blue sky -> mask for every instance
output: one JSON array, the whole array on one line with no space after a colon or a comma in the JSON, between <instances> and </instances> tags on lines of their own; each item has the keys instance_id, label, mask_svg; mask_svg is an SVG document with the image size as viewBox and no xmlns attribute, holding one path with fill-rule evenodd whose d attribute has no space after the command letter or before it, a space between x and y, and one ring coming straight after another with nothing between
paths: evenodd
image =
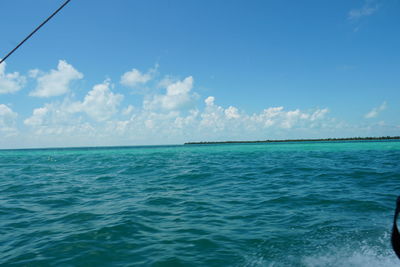
<instances>
[{"instance_id":1,"label":"blue sky","mask_svg":"<svg viewBox=\"0 0 400 267\"><path fill-rule=\"evenodd\" d=\"M0 68L0 148L68 146L172 144L192 141L237 140L400 135L400 12L400 1L393 0L330 1L326 0L304 1L269 0L261 1L182 1L144 1L116 0L82 1L72 0L69 5L14 54ZM0 9L5 11L0 18L0 57L4 55L64 1L53 0L0 1Z\"/></svg>"}]
</instances>

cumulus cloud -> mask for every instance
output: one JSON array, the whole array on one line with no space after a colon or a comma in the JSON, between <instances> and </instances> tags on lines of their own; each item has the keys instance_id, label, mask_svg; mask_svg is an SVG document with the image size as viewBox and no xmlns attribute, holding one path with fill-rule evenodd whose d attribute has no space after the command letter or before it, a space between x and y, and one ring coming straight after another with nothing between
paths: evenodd
<instances>
[{"instance_id":1,"label":"cumulus cloud","mask_svg":"<svg viewBox=\"0 0 400 267\"><path fill-rule=\"evenodd\" d=\"M7 73L5 72L6 64L4 61L0 66L0 94L13 93L17 92L18 91L23 88L26 82L26 78L18 73L19 72Z\"/></svg>"},{"instance_id":2,"label":"cumulus cloud","mask_svg":"<svg viewBox=\"0 0 400 267\"><path fill-rule=\"evenodd\" d=\"M72 126L81 124L83 120L81 117L74 115L80 110L76 109L76 103L72 102L66 99L62 102L45 103L43 107L41 107L34 109L31 116L24 120L24 124L40 130L40 132L56 132L61 133L66 128L74 128L70 126ZM54 130L57 129L57 131Z\"/></svg>"},{"instance_id":3,"label":"cumulus cloud","mask_svg":"<svg viewBox=\"0 0 400 267\"><path fill-rule=\"evenodd\" d=\"M248 139L248 136L257 136L264 135L264 138L275 136L277 132L288 131L292 129L301 129L323 127L326 114L330 111L327 109L318 109L307 112L298 109L292 110L285 110L284 107L273 107L267 108L258 113L248 114L244 111L239 111L239 109L233 106L226 108L215 104L215 98L211 96L205 99L206 106L204 111L199 114L197 121L199 127L197 131L209 136L212 133L216 133L226 139L235 138Z\"/></svg>"},{"instance_id":4,"label":"cumulus cloud","mask_svg":"<svg viewBox=\"0 0 400 267\"><path fill-rule=\"evenodd\" d=\"M37 108L33 110L33 112L32 116L24 120L24 124L31 126L39 126L44 124L44 120L49 111L49 108L47 107L40 107L42 108Z\"/></svg>"},{"instance_id":5,"label":"cumulus cloud","mask_svg":"<svg viewBox=\"0 0 400 267\"><path fill-rule=\"evenodd\" d=\"M77 71L74 67L63 60L60 60L58 63L57 69L50 70L48 73L42 73L36 69L29 72L30 77L36 77L37 81L37 85L34 91L29 94L32 96L44 98L63 95L69 91L69 87L71 82L75 80L83 79L83 74Z\"/></svg>"},{"instance_id":6,"label":"cumulus cloud","mask_svg":"<svg viewBox=\"0 0 400 267\"><path fill-rule=\"evenodd\" d=\"M206 106L212 106L214 105L215 97L211 96L210 96L206 98L204 102L205 102Z\"/></svg>"},{"instance_id":7,"label":"cumulus cloud","mask_svg":"<svg viewBox=\"0 0 400 267\"><path fill-rule=\"evenodd\" d=\"M209 100L216 101L214 97L209 97L204 109L200 109L194 108L185 113L176 111L160 112L145 110L137 112L128 120L124 121L124 130L118 133L132 140L131 143L138 142L143 142L149 144L165 143L174 144L192 141L242 140L254 140L321 137L321 132L328 133L335 131L338 124L335 120L327 116L328 109L316 109L308 111L294 110L287 110L282 107L271 107L257 113L249 114L244 111L232 106L224 107L217 104L215 102L211 104ZM230 117L229 115L231 110L237 110L238 116ZM117 124L113 124L115 128L112 132L117 132L118 127Z\"/></svg>"},{"instance_id":8,"label":"cumulus cloud","mask_svg":"<svg viewBox=\"0 0 400 267\"><path fill-rule=\"evenodd\" d=\"M189 76L183 80L172 83L167 85L165 94L156 95L149 97L145 100L143 104L145 109L156 109L175 110L185 106L192 101L195 95L191 93L193 86L193 77Z\"/></svg>"},{"instance_id":9,"label":"cumulus cloud","mask_svg":"<svg viewBox=\"0 0 400 267\"><path fill-rule=\"evenodd\" d=\"M398 132L398 126L394 129L390 124L365 121L361 126L347 124L330 117L328 108L312 108L307 110L280 106L268 106L254 113L250 113L233 105L220 105L214 96L208 96L199 101L199 96L194 89L194 80L192 76L179 80L167 76L160 81L155 80L151 72L143 73L135 68L121 76L120 83L130 87L146 84L152 79L151 86L142 95L124 95L117 93L110 79L89 88L83 96L78 97L74 94L67 94L71 82L84 77L67 62L60 60L56 69L46 72L36 69L30 71L27 75L38 82L37 87L31 94L39 97L47 97L66 94L63 98L58 98L36 107L28 117L23 118L25 132L19 131L17 125L18 114L11 109L11 105L0 104L0 137L1 147L10 146L10 140L14 140L14 146L30 144L37 146L117 145L134 144L173 144L191 141L244 140L335 137L365 134L377 135ZM0 88L0 93L11 92L18 86L22 87L25 78L17 74L5 74L5 65L0 65L0 86L5 79L11 81L12 86ZM386 101L366 114L365 118L378 117L381 112L386 109ZM139 97L143 99L133 99Z\"/></svg>"},{"instance_id":10,"label":"cumulus cloud","mask_svg":"<svg viewBox=\"0 0 400 267\"><path fill-rule=\"evenodd\" d=\"M53 145L64 144L64 140L68 140L68 145L154 144L179 143L188 141L276 139L291 137L298 138L300 133L306 133L302 136L309 137L312 132L317 133L324 129L331 129L334 125L333 120L328 117L329 110L325 108L319 108L310 110L286 109L282 106L268 107L258 112L251 114L232 105L223 106L218 104L214 96L204 97L202 102L196 101L199 97L193 90L194 78L190 76L181 80L165 79L158 83L153 83L163 87L153 88L152 92L163 89L162 93L148 93L143 96L142 106L134 106L130 101L132 96L125 100L125 105L121 106L125 96L114 92L114 86L109 79L93 86L82 98L78 99L72 94L68 95L62 100L52 101L34 109L29 117L24 120L31 138L36 138L46 145L47 139L54 141ZM33 70L28 74L32 77L40 78L52 73L43 74L40 70ZM0 106L8 114L14 114L3 106ZM60 67L53 72L59 72L64 67Z\"/></svg>"},{"instance_id":11,"label":"cumulus cloud","mask_svg":"<svg viewBox=\"0 0 400 267\"><path fill-rule=\"evenodd\" d=\"M283 131L289 133L302 129L323 128L331 122L326 116L328 109L315 109L311 111L303 111L298 109L288 110L281 106L267 108L258 113L250 114L233 106L224 107L216 104L216 97L210 96L204 99L204 109L193 108L189 109L180 109L182 98L179 98L182 94L190 98L193 84L193 77L188 77L183 80L171 83L167 86L165 95L153 96L150 101L145 99L143 108L134 108L131 104L120 110L118 109L124 96L111 92L112 85L108 80L101 84L96 85L87 94L82 101L71 101L66 99L62 102L55 102L47 104L34 110L31 116L24 121L25 125L32 127L36 135L41 136L47 135L66 136L91 136L93 140L120 140L120 143L140 143L144 144L177 143L193 140L223 140L280 138ZM83 115L87 115L95 121L89 121ZM159 108L150 107L147 105L154 105ZM178 100L171 97L178 96Z\"/></svg>"},{"instance_id":12,"label":"cumulus cloud","mask_svg":"<svg viewBox=\"0 0 400 267\"><path fill-rule=\"evenodd\" d=\"M108 119L118 111L118 107L123 99L123 95L113 93L110 88L110 82L111 81L107 80L103 83L94 86L92 90L88 92L80 106L77 105L78 111L80 107L80 109L88 114L92 118L98 121L104 121Z\"/></svg>"},{"instance_id":13,"label":"cumulus cloud","mask_svg":"<svg viewBox=\"0 0 400 267\"><path fill-rule=\"evenodd\" d=\"M65 100L62 102L47 103L42 107L34 109L31 116L24 120L24 124L32 131L27 139L33 139L35 143L39 142L44 146L66 146L87 145L91 145L93 140L98 137L96 132L99 130L96 126L85 120L74 106L76 103Z\"/></svg>"},{"instance_id":14,"label":"cumulus cloud","mask_svg":"<svg viewBox=\"0 0 400 267\"><path fill-rule=\"evenodd\" d=\"M113 93L110 88L111 86L110 82L107 80L103 83L95 85L91 91L89 91L82 101L71 101L67 98L62 102L47 103L42 107L34 109L31 116L24 120L24 124L41 130L46 132L53 131L62 133L64 129L67 133L68 132L77 127L85 125L85 129L93 130L92 127L88 127L89 122L85 122L84 118L80 115L85 114L91 118L98 122L109 120L112 116L118 112L118 107L123 98L122 95Z\"/></svg>"},{"instance_id":15,"label":"cumulus cloud","mask_svg":"<svg viewBox=\"0 0 400 267\"><path fill-rule=\"evenodd\" d=\"M225 116L229 119L238 119L240 116L238 112L238 109L236 107L230 106L223 112L225 112Z\"/></svg>"},{"instance_id":16,"label":"cumulus cloud","mask_svg":"<svg viewBox=\"0 0 400 267\"><path fill-rule=\"evenodd\" d=\"M134 68L134 69L125 73L121 76L120 83L125 86L130 87L135 87L135 86L140 84L144 84L151 80L154 70L150 70L149 72L145 73L140 72L139 70Z\"/></svg>"},{"instance_id":17,"label":"cumulus cloud","mask_svg":"<svg viewBox=\"0 0 400 267\"><path fill-rule=\"evenodd\" d=\"M5 134L3 135L8 136L13 135L17 133L16 124L16 120L18 116L18 114L11 109L11 108L4 104L0 104L0 133Z\"/></svg>"},{"instance_id":18,"label":"cumulus cloud","mask_svg":"<svg viewBox=\"0 0 400 267\"><path fill-rule=\"evenodd\" d=\"M355 20L359 19L363 17L369 16L375 13L378 9L378 5L374 3L376 1L370 0L366 0L361 8L356 9L352 9L348 14L348 18L351 20Z\"/></svg>"},{"instance_id":19,"label":"cumulus cloud","mask_svg":"<svg viewBox=\"0 0 400 267\"><path fill-rule=\"evenodd\" d=\"M44 142L48 146L51 139L58 137L60 137L57 144L52 144L56 146L65 146L63 139L64 140L70 139L78 145L81 140L76 138L85 138L89 137L94 138L96 131L95 127L78 115L72 107L71 103L66 100L62 102L47 103L42 107L34 109L31 116L24 120L24 124L33 130L33 137L40 138L50 138L49 140Z\"/></svg>"},{"instance_id":20,"label":"cumulus cloud","mask_svg":"<svg viewBox=\"0 0 400 267\"><path fill-rule=\"evenodd\" d=\"M379 114L387 108L387 106L386 101L384 102L379 106L374 108L366 114L365 115L364 117L368 119L372 118L376 118Z\"/></svg>"}]
</instances>

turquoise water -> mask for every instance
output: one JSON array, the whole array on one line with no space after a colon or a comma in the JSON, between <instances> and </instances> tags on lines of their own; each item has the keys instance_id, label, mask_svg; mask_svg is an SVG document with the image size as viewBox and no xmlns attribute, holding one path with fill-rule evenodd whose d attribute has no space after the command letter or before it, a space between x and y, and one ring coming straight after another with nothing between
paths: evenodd
<instances>
[{"instance_id":1,"label":"turquoise water","mask_svg":"<svg viewBox=\"0 0 400 267\"><path fill-rule=\"evenodd\" d=\"M399 266L400 262L390 248L390 232L396 196L400 194L400 142L387 141L383 142L331 142L184 146L27 150L0 150L0 265L51 266L282 266Z\"/></svg>"}]
</instances>

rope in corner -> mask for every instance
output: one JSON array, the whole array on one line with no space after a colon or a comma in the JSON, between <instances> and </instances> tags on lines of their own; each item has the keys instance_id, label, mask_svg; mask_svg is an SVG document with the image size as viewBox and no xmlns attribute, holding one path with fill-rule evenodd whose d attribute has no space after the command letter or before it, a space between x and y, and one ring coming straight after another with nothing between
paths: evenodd
<instances>
[{"instance_id":1,"label":"rope in corner","mask_svg":"<svg viewBox=\"0 0 400 267\"><path fill-rule=\"evenodd\" d=\"M67 0L55 11L44 21L38 26L24 39L14 48L7 54L4 58L0 59L0 65L21 46L32 36L43 26L50 20L60 11L72 0Z\"/></svg>"}]
</instances>

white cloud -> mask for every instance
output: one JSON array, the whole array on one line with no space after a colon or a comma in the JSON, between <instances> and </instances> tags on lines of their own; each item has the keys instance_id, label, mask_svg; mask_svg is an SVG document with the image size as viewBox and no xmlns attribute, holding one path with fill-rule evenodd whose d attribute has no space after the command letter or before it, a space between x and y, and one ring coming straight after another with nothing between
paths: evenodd
<instances>
[{"instance_id":1,"label":"white cloud","mask_svg":"<svg viewBox=\"0 0 400 267\"><path fill-rule=\"evenodd\" d=\"M352 9L348 14L348 18L351 20L355 20L359 19L363 17L369 16L375 13L378 9L378 5L373 3L375 2L372 0L366 0L361 8L356 9Z\"/></svg>"},{"instance_id":2,"label":"white cloud","mask_svg":"<svg viewBox=\"0 0 400 267\"><path fill-rule=\"evenodd\" d=\"M142 73L137 69L132 69L132 70L125 73L121 76L120 83L125 86L132 87L134 87L139 84L144 84L151 80L153 71L155 70L150 70L150 71L146 73Z\"/></svg>"},{"instance_id":3,"label":"white cloud","mask_svg":"<svg viewBox=\"0 0 400 267\"><path fill-rule=\"evenodd\" d=\"M42 131L49 132L43 129L49 129L50 132L57 128L59 132L63 128L81 124L83 119L74 115L79 111L76 107L77 102L72 102L66 98L63 102L58 102L48 103L41 107L34 109L31 116L24 120L25 125L40 129Z\"/></svg>"},{"instance_id":4,"label":"white cloud","mask_svg":"<svg viewBox=\"0 0 400 267\"><path fill-rule=\"evenodd\" d=\"M208 96L199 102L193 89L193 77L189 76L182 80L164 79L161 83L153 82L156 87L144 94L142 106L130 102L132 95L124 101L124 106L120 107L125 96L114 92L112 82L108 80L94 86L81 98L77 100L73 94L67 95L64 99L51 102L34 109L29 117L24 120L28 132L21 138L34 144L45 146L102 145L150 144L182 143L189 141L244 140L253 140L301 138L340 137L337 135L359 135L369 131L362 131L372 124L364 123L363 128L346 125L331 118L327 108L317 108L306 110L293 108L289 109L282 106L269 107L254 113L249 113L232 105L223 106L218 104L214 96ZM7 105L0 105L0 133L6 132L11 133L15 129L17 115ZM387 106L384 102L380 107L373 109L368 116L375 116ZM34 77L42 77L46 74L36 70L29 74ZM166 90L162 93L154 94L147 93L156 90ZM385 127L389 130L389 126L383 124L375 127ZM156 86L162 84L162 88ZM19 134L14 138L20 138Z\"/></svg>"},{"instance_id":5,"label":"white cloud","mask_svg":"<svg viewBox=\"0 0 400 267\"><path fill-rule=\"evenodd\" d=\"M44 106L46 107L37 108L33 110L33 112L32 116L24 120L24 122L26 125L33 126L39 126L44 124L44 120L49 110L48 107Z\"/></svg>"},{"instance_id":6,"label":"white cloud","mask_svg":"<svg viewBox=\"0 0 400 267\"><path fill-rule=\"evenodd\" d=\"M205 99L206 107L204 111L198 116L201 118L198 123L202 129L198 130L201 132L219 132L227 135L228 136L237 136L246 139L246 136L250 136L254 133L263 133L266 135L274 135L278 131L287 131L294 128L299 129L321 127L327 113L328 113L328 109L317 109L311 112L305 112L298 109L285 111L284 107L271 107L263 110L262 112L249 115L244 112L240 112L236 107L230 106L228 108L224 108L215 104L215 98L211 96Z\"/></svg>"},{"instance_id":7,"label":"white cloud","mask_svg":"<svg viewBox=\"0 0 400 267\"><path fill-rule=\"evenodd\" d=\"M330 118L328 108L315 108L307 110L279 106L267 107L255 113L249 113L233 105L219 105L214 96L204 97L201 102L194 89L194 80L192 76L179 80L169 76L161 80L155 80L150 83L152 87L145 88L142 105L138 104L138 95L130 95L126 97L114 91L114 86L109 79L86 90L86 94L79 98L74 94L66 94L65 99L59 98L39 106L32 111L31 115L22 119L25 126L23 132L17 128L19 115L11 109L11 105L0 104L0 147L21 146L58 146L103 145L152 144L182 143L189 141L246 140L335 137L369 135L398 135L399 127L395 128L389 123L365 121L359 125L352 125ZM64 61L59 61L57 69L46 72L35 69L26 74L38 81L38 86L34 92L42 97L67 93L70 89L70 82L84 76ZM126 73L126 85L136 86L144 84L155 77L149 77L151 71L144 74L137 70ZM386 107L386 101L366 114L366 118L378 117ZM14 81L25 78L18 74L6 75L3 64L0 70L0 76ZM24 82L20 80L20 87Z\"/></svg>"},{"instance_id":8,"label":"white cloud","mask_svg":"<svg viewBox=\"0 0 400 267\"><path fill-rule=\"evenodd\" d=\"M169 84L166 88L166 94L160 95L156 95L149 97L145 100L143 104L145 109L156 109L175 110L183 107L191 102L196 95L190 94L193 87L193 79L191 75L183 80L179 81Z\"/></svg>"},{"instance_id":9,"label":"white cloud","mask_svg":"<svg viewBox=\"0 0 400 267\"><path fill-rule=\"evenodd\" d=\"M204 101L207 106L212 106L214 105L215 97L211 96L208 97L204 100L206 101Z\"/></svg>"},{"instance_id":10,"label":"white cloud","mask_svg":"<svg viewBox=\"0 0 400 267\"><path fill-rule=\"evenodd\" d=\"M4 61L0 66L0 94L13 93L17 92L18 91L23 88L26 82L26 78L18 73L19 72L7 73L5 72L6 64Z\"/></svg>"},{"instance_id":11,"label":"white cloud","mask_svg":"<svg viewBox=\"0 0 400 267\"><path fill-rule=\"evenodd\" d=\"M17 133L16 125L16 121L18 114L11 109L11 108L4 104L0 104L0 133L4 134L7 136L13 135Z\"/></svg>"},{"instance_id":12,"label":"white cloud","mask_svg":"<svg viewBox=\"0 0 400 267\"><path fill-rule=\"evenodd\" d=\"M70 83L75 80L81 79L83 78L83 74L77 71L74 67L63 60L60 60L56 70L54 69L47 73L41 73L37 70L31 70L29 75L32 77L37 77L37 86L35 90L30 93L31 96L40 97L44 98L62 95L68 92Z\"/></svg>"},{"instance_id":13,"label":"white cloud","mask_svg":"<svg viewBox=\"0 0 400 267\"><path fill-rule=\"evenodd\" d=\"M119 94L114 94L110 89L110 81L107 80L103 83L94 86L92 90L88 92L80 106L81 110L85 112L92 118L98 121L103 121L107 120L118 111L118 107L123 99L123 95ZM79 111L79 104L78 109Z\"/></svg>"},{"instance_id":14,"label":"white cloud","mask_svg":"<svg viewBox=\"0 0 400 267\"><path fill-rule=\"evenodd\" d=\"M135 109L130 104L118 113L118 107L123 96L112 93L110 89L110 82L106 81L102 84L96 85L86 96L83 101L72 102L67 100L61 103L51 103L34 110L32 116L23 122L32 128L37 136L51 135L72 137L78 135L80 139L91 137L91 142L95 140L104 145L117 144L151 144L180 143L193 140L239 140L278 138L284 138L283 132L294 138L299 129L320 129L324 127L332 127L330 121L326 119L327 109L318 109L309 112L305 112L298 109L292 110L286 110L282 107L272 107L265 109L259 113L249 114L233 106L223 107L215 104L215 98L211 95L204 100L205 104L204 111L195 108L186 112L181 109ZM188 78L182 81L171 84L168 88L167 95L177 95L190 92L192 80ZM84 113L97 121L93 122L87 121L83 115ZM106 139L110 143L103 143ZM125 116L126 120L121 120Z\"/></svg>"},{"instance_id":15,"label":"white cloud","mask_svg":"<svg viewBox=\"0 0 400 267\"><path fill-rule=\"evenodd\" d=\"M236 107L230 106L228 106L230 107L224 110L225 114L228 119L238 119L240 116L238 112L238 109Z\"/></svg>"},{"instance_id":16,"label":"white cloud","mask_svg":"<svg viewBox=\"0 0 400 267\"><path fill-rule=\"evenodd\" d=\"M302 112L300 109L285 111L283 106L279 107L273 107L266 109L260 114L253 114L249 119L261 125L265 128L268 128L274 126L277 128L286 129L290 129L296 127L314 127L313 123L315 122L322 121L327 113L328 113L328 109L318 109L313 112Z\"/></svg>"},{"instance_id":17,"label":"white cloud","mask_svg":"<svg viewBox=\"0 0 400 267\"><path fill-rule=\"evenodd\" d=\"M195 102L196 94L193 90L194 77L190 76L182 80L164 79L158 84L164 86L165 94L149 94L144 96L143 108L135 108L129 104L123 109L119 109L124 96L113 92L111 82L108 80L93 87L82 100L78 101L67 98L60 102L49 103L34 110L29 118L25 119L24 123L31 128L36 136L54 135L59 137L68 135L70 139L74 136L89 138L103 142L108 139L110 143L102 143L103 145L112 144L112 140L128 143L154 144L159 143L179 143L195 139L199 140L262 139L282 137L282 133L295 133L300 130L326 127L331 119L325 119L329 109L317 109L310 111L303 111L299 109L287 110L282 107L269 107L258 113L248 114L234 106L223 107L215 104L215 97L211 96L204 99L204 109L198 109ZM44 76L38 71L31 71L32 76ZM94 120L90 121L88 117Z\"/></svg>"},{"instance_id":18,"label":"white cloud","mask_svg":"<svg viewBox=\"0 0 400 267\"><path fill-rule=\"evenodd\" d=\"M97 122L100 123L111 119L112 116L118 112L118 107L123 98L121 94L115 94L110 91L110 81L105 82L94 86L92 90L88 92L83 101L77 101L73 102L66 98L63 102L59 102L47 103L42 107L34 109L31 116L24 120L24 124L31 127L36 135L40 136L45 135L50 135L65 136L69 138L76 135L88 137L95 137L97 131L101 129L101 124L96 125L89 122L81 114L86 114Z\"/></svg>"},{"instance_id":19,"label":"white cloud","mask_svg":"<svg viewBox=\"0 0 400 267\"><path fill-rule=\"evenodd\" d=\"M101 129L87 121L82 117L80 112L75 107L77 102L71 102L67 99L62 102L55 102L46 104L42 107L34 109L32 115L28 118L24 120L24 124L29 127L29 134L24 138L27 143L34 143L30 146L67 146L92 145L96 145L95 140L100 138L98 131Z\"/></svg>"},{"instance_id":20,"label":"white cloud","mask_svg":"<svg viewBox=\"0 0 400 267\"><path fill-rule=\"evenodd\" d=\"M371 111L366 114L365 115L364 117L368 119L372 118L376 118L379 114L387 108L387 106L386 101L384 102L378 107L373 108Z\"/></svg>"},{"instance_id":21,"label":"white cloud","mask_svg":"<svg viewBox=\"0 0 400 267\"><path fill-rule=\"evenodd\" d=\"M310 119L311 121L320 120L318 119L323 119L325 115L329 112L329 109L325 108L326 109L319 109L315 111L315 112L311 114Z\"/></svg>"}]
</instances>

